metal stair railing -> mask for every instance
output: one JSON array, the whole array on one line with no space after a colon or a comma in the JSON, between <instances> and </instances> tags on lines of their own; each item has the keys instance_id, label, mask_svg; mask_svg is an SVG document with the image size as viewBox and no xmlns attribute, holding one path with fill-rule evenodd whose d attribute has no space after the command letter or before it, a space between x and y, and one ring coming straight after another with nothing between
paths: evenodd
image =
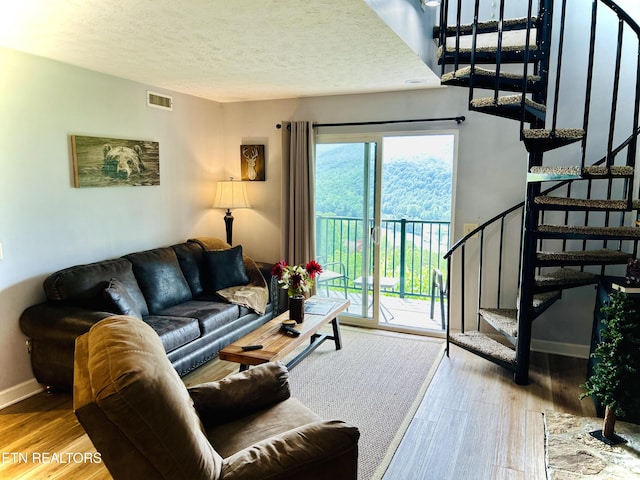
<instances>
[{"instance_id":1,"label":"metal stair railing","mask_svg":"<svg viewBox=\"0 0 640 480\"><path fill-rule=\"evenodd\" d=\"M582 127L586 133L582 140L580 159L580 170L584 169L586 165L603 165L609 167L620 164L634 168L637 150L640 99L640 26L612 0L593 0L589 24L589 59L585 75L584 96L584 110L582 114ZM606 142L589 141L589 128L597 133L600 129L593 123L603 115L593 104L595 54L598 45L605 43L597 35L602 9L617 16L617 37L614 68L617 72L635 53L636 71L632 123L618 112L618 104L621 98L621 75L615 74L611 86L611 108L608 121ZM546 82L554 85L553 103L548 113L552 114L551 135L555 137L560 124L558 116L564 106L563 99L565 94L562 90L564 83L562 61L564 56L567 31L567 18L572 18L566 0L542 0L542 5L538 4L536 43L549 59L549 52L559 52L553 78L547 78ZM506 216L524 207L524 201L489 220L455 244L445 256L450 263L455 252L461 251L463 267L466 262L465 247L467 240L476 234L480 235L481 249L478 253L478 303L480 307L484 290L482 260L486 253L488 239L485 234L491 224L499 222L504 226ZM592 178L587 181L586 198L598 198L596 183L606 182L606 186L598 188L606 191L606 198L611 199L621 188L613 186L617 179L607 178L603 180ZM446 69L447 20L450 15L450 0L443 0L441 10L439 36L443 49L442 72ZM459 55L462 0L457 0L455 44L453 68L458 70L460 61ZM504 227L500 226L499 242L499 257L496 305L500 304L502 277L502 251ZM474 0L474 21L471 60L471 72L475 67L475 53L480 0ZM628 211L632 208L634 178L635 173L622 179ZM497 73L500 69L501 45L504 5L501 0L497 30L498 34ZM527 77L530 67L528 47L525 52L522 84L523 106L525 96L531 94L527 89ZM608 212L604 221L604 226L628 224L628 213L622 213L612 218ZM573 196L572 181L566 181L540 194L557 193L565 186L564 196ZM551 15L555 3L560 6L559 18L545 26L544 15ZM461 292L462 326L464 322L465 269L461 268L462 286ZM549 74L549 67L536 61L533 73L543 76ZM628 128L629 137L615 148L616 138L625 133L622 127ZM530 46L532 26L530 20L526 28L526 44ZM591 212L585 211L583 225L588 225L592 223ZM630 32L636 43L629 47L624 42ZM555 51L551 45L553 27L557 29ZM533 0L529 0L527 17L531 19ZM621 163L615 160L626 151L626 156ZM565 214L562 224L569 224L569 215ZM544 221L544 213L538 213L538 222ZM597 162L589 159L595 156L603 156ZM637 253L637 242L633 241L633 252ZM496 78L495 99L500 81ZM544 128L544 122L538 124L533 128ZM626 49L631 48L633 55L626 55ZM583 240L583 248L587 247L588 240ZM622 241L618 241L618 249L622 249ZM469 81L473 89L473 74ZM523 268L521 258L518 269ZM542 164L542 154L537 163ZM602 241L603 246L607 246L607 241ZM447 281L452 282L452 274ZM448 291L453 292L449 284Z\"/></svg>"},{"instance_id":2,"label":"metal stair railing","mask_svg":"<svg viewBox=\"0 0 640 480\"><path fill-rule=\"evenodd\" d=\"M466 312L467 274L466 270L472 267L477 271L477 290L475 302L476 306L474 313L479 323L478 310L482 308L501 308L505 302L503 298L503 290L505 283L505 227L508 217L519 218L519 229L522 233L522 224L525 202L523 201L499 213L468 233L452 245L443 257L447 262L447 292L458 292L461 330L464 334L467 317ZM564 180L542 191L540 195L549 195L562 196L569 197L571 193L571 186L577 182L586 182L588 194L586 198L590 198L592 179L586 180ZM495 249L498 262L496 269L497 276L489 279L484 270L484 259L490 255L491 249ZM479 236L479 244L478 253L475 258L469 259L466 253L467 242ZM611 153L618 154L629 146L640 133L640 127ZM626 240L618 242L617 250L623 250L623 243L631 246L633 255L637 255L639 241ZM486 305L491 299L483 295L486 291L485 284L495 285L495 302ZM450 321L452 301L451 295L447 304L446 318L447 334L450 330ZM632 211L620 212L619 226L634 220L628 218ZM606 162L606 155L594 163L593 166L603 166ZM458 257L461 266L460 270L454 270L452 263ZM491 237L488 233L491 228L499 232L498 236ZM589 217L589 211L585 211L584 225L588 225ZM517 274L519 279L522 265L522 258L520 257ZM453 279L459 274L457 285L452 285ZM602 266L600 274L605 275L606 266ZM583 249L586 249L588 240L583 240ZM607 246L607 241L602 241L603 247ZM566 246L566 241L563 241L563 250ZM518 241L522 242L522 235ZM542 249L542 242L538 247ZM468 265L471 259L472 265Z\"/></svg>"}]
</instances>

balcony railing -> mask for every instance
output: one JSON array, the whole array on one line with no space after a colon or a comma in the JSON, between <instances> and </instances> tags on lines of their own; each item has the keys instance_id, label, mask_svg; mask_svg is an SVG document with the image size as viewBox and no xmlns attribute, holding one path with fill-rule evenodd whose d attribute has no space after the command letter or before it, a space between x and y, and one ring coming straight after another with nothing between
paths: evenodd
<instances>
[{"instance_id":1,"label":"balcony railing","mask_svg":"<svg viewBox=\"0 0 640 480\"><path fill-rule=\"evenodd\" d=\"M379 234L381 258L380 263L380 276L396 278L400 280L392 292L387 291L383 293L397 295L402 298L409 297L430 297L431 293L431 278L433 267L441 270L446 277L447 264L443 257L449 247L450 233L450 222L398 219L382 220ZM373 220L367 221L365 226L362 218L331 216L316 216L316 253L321 263L339 262L344 266L348 280L347 289L360 292L361 287L354 287L354 279L363 276L363 268L365 232L371 232L374 225Z\"/></svg>"}]
</instances>

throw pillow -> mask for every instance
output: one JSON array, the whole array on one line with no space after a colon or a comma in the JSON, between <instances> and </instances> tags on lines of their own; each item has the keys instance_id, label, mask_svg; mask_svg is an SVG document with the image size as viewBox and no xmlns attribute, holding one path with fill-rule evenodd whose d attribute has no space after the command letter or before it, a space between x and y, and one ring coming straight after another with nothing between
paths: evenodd
<instances>
[{"instance_id":1,"label":"throw pillow","mask_svg":"<svg viewBox=\"0 0 640 480\"><path fill-rule=\"evenodd\" d=\"M104 291L105 297L112 302L120 314L133 316L142 319L142 314L132 295L125 284L116 278L112 278Z\"/></svg>"},{"instance_id":2,"label":"throw pillow","mask_svg":"<svg viewBox=\"0 0 640 480\"><path fill-rule=\"evenodd\" d=\"M232 286L245 285L249 283L249 279L243 262L241 245L229 249L205 251L204 254L205 265L208 278L207 284L212 293Z\"/></svg>"}]
</instances>

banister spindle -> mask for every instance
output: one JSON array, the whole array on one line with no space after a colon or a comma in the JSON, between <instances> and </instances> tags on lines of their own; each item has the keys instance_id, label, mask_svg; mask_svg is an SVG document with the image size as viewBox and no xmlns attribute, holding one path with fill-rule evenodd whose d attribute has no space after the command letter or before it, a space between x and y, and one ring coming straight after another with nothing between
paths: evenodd
<instances>
[{"instance_id":1,"label":"banister spindle","mask_svg":"<svg viewBox=\"0 0 640 480\"><path fill-rule=\"evenodd\" d=\"M481 230L480 235L479 253L478 254L479 258L478 279L478 287L476 317L477 324L476 329L479 330L480 328L480 310L482 307L482 283L483 267L484 247L483 249L484 241L484 230Z\"/></svg>"},{"instance_id":2,"label":"banister spindle","mask_svg":"<svg viewBox=\"0 0 640 480\"><path fill-rule=\"evenodd\" d=\"M494 102L497 103L499 95L500 87L501 58L502 56L503 29L504 13L504 0L501 0L500 2L498 24L498 39L496 55L496 75L494 93Z\"/></svg>"},{"instance_id":3,"label":"banister spindle","mask_svg":"<svg viewBox=\"0 0 640 480\"><path fill-rule=\"evenodd\" d=\"M585 101L583 125L583 129L586 133L588 130L591 102L591 98L593 79L593 73L595 58L595 46L597 26L597 22L598 0L592 0L592 9L590 31L589 56L585 97ZM587 144L587 135L585 134L582 140L582 150L581 167L583 170L586 164Z\"/></svg>"},{"instance_id":4,"label":"banister spindle","mask_svg":"<svg viewBox=\"0 0 640 480\"><path fill-rule=\"evenodd\" d=\"M614 164L615 159L615 155L612 154L615 131L617 108L619 90L620 76L616 74L614 77L614 82L612 100L611 113L609 129L609 135L607 149L607 166L610 167ZM618 32L616 54L616 61L615 72L619 72L621 63L624 26L623 19L618 19Z\"/></svg>"},{"instance_id":5,"label":"banister spindle","mask_svg":"<svg viewBox=\"0 0 640 480\"><path fill-rule=\"evenodd\" d=\"M551 129L553 134L555 134L557 126L557 122L558 106L560 94L560 84L562 69L563 54L566 17L566 0L562 0L562 4L558 50L557 67L556 72L555 87L552 125Z\"/></svg>"},{"instance_id":6,"label":"banister spindle","mask_svg":"<svg viewBox=\"0 0 640 480\"><path fill-rule=\"evenodd\" d=\"M457 71L459 68L459 62L460 40L461 14L462 10L462 0L458 0L457 6L456 19L456 39L455 44L454 67L454 71Z\"/></svg>"},{"instance_id":7,"label":"banister spindle","mask_svg":"<svg viewBox=\"0 0 640 480\"><path fill-rule=\"evenodd\" d=\"M477 42L477 27L479 19L479 6L480 0L475 0L474 9L474 13L472 27L471 49L470 62L470 75L469 79L470 81L469 85L468 94L469 103L473 100L474 96L474 79L475 67L476 59L475 61Z\"/></svg>"}]
</instances>

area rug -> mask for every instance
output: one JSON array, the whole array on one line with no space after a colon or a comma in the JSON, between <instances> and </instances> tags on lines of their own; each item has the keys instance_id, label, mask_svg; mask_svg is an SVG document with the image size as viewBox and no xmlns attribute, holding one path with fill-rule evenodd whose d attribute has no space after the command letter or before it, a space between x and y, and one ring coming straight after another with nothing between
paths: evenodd
<instances>
[{"instance_id":1,"label":"area rug","mask_svg":"<svg viewBox=\"0 0 640 480\"><path fill-rule=\"evenodd\" d=\"M548 480L620 480L640 478L640 426L618 421L614 431L628 442L614 446L608 446L593 437L588 433L602 428L602 418L581 417L549 411L545 411L545 425L546 451L545 460Z\"/></svg>"},{"instance_id":2,"label":"area rug","mask_svg":"<svg viewBox=\"0 0 640 480\"><path fill-rule=\"evenodd\" d=\"M359 443L359 480L381 479L423 397L444 352L443 340L405 334L401 334L348 327L341 327L341 333L343 349L336 351L333 342L327 341L290 372L290 382L292 394L324 419L336 419L343 420L359 428L361 435Z\"/></svg>"}]
</instances>

